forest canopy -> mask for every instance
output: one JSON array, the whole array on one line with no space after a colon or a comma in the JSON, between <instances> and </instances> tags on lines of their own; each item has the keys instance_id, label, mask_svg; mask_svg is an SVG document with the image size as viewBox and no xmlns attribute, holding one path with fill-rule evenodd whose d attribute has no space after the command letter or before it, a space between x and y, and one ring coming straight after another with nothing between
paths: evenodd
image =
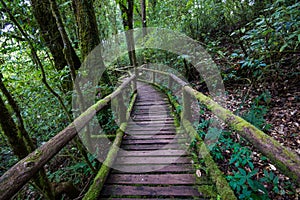
<instances>
[{"instance_id":1,"label":"forest canopy","mask_svg":"<svg viewBox=\"0 0 300 200\"><path fill-rule=\"evenodd\" d=\"M104 72L96 88L95 102L112 93L129 72L137 73L134 69L148 63L154 63L166 66L184 76L193 88L205 94L210 95L204 79L186 55L180 55L160 49L135 49L134 43L135 37L134 30L142 29L142 37L147 37L147 27L161 28L182 34L196 41L209 53L220 72L227 96L225 107L263 131L299 156L300 136L299 84L300 34L300 2L295 0L267 0L261 1L249 0L184 0L180 1L170 0L34 0L0 0L0 154L0 172L1 176L17 162L51 139L74 120L72 102L77 100L84 101L85 94L78 93L75 97L73 91L77 91L76 79L82 66L92 51L99 46L104 46L113 39L116 44L125 45L128 51L111 62ZM276 163L272 163L235 132L230 132L226 126L221 129L210 129L208 125L214 120L210 113L200 112L199 124L196 128L200 137L217 132L222 135L214 147L210 149L211 153L238 199L291 199L299 197L300 187L276 169ZM101 164L83 145L80 138L76 137L36 174L26 186L15 195L13 199L73 199L85 193ZM115 133L118 127L110 105L97 113L97 120L101 122L103 131L109 135ZM126 32L126 41L117 41L115 36ZM101 55L103 51L98 51L99 65L104 65ZM78 107L86 109L83 105Z\"/></svg>"}]
</instances>

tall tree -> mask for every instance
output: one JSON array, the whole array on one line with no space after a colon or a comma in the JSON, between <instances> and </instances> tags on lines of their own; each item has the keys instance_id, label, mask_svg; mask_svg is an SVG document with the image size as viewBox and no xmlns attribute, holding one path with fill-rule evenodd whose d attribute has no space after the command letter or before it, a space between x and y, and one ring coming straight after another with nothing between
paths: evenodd
<instances>
[{"instance_id":1,"label":"tall tree","mask_svg":"<svg viewBox=\"0 0 300 200\"><path fill-rule=\"evenodd\" d=\"M41 35L46 45L49 49L53 57L56 68L59 70L63 69L67 64L67 62L64 56L63 51L64 46L63 41L59 32L55 19L52 14L50 7L50 2L47 0L31 0L32 10L39 27L41 32ZM81 63L73 48L71 48L71 56L74 63L75 68L77 69L80 67Z\"/></svg>"},{"instance_id":2,"label":"tall tree","mask_svg":"<svg viewBox=\"0 0 300 200\"><path fill-rule=\"evenodd\" d=\"M116 1L119 5L121 11L122 17L123 26L125 31L127 44L128 52L129 57L131 66L137 66L137 62L134 44L133 30L134 26L133 22L134 6L134 0L116 0Z\"/></svg>"},{"instance_id":3,"label":"tall tree","mask_svg":"<svg viewBox=\"0 0 300 200\"><path fill-rule=\"evenodd\" d=\"M97 22L96 20L95 13L92 0L73 0L75 11L78 28L80 44L81 55L83 59L98 45L100 44L100 40Z\"/></svg>"},{"instance_id":4,"label":"tall tree","mask_svg":"<svg viewBox=\"0 0 300 200\"><path fill-rule=\"evenodd\" d=\"M96 19L95 13L92 0L73 0L73 7L75 10L76 20L78 28L80 45L81 55L83 61L89 53L97 46L100 44L100 35L98 29L98 25ZM103 74L102 73L102 78L103 82L109 85L112 85L110 81L108 73L105 70ZM101 52L97 52L101 55L97 55L99 60L100 65L104 66L104 64L102 59Z\"/></svg>"},{"instance_id":5,"label":"tall tree","mask_svg":"<svg viewBox=\"0 0 300 200\"><path fill-rule=\"evenodd\" d=\"M141 0L141 8L142 22L143 32L143 36L145 37L147 33L146 27L147 27L146 11L146 4L145 0Z\"/></svg>"}]
</instances>

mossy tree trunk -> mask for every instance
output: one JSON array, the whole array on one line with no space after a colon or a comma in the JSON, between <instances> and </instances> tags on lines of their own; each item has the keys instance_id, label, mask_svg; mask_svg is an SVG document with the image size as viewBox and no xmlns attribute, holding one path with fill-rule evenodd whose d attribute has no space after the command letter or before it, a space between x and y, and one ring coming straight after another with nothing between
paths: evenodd
<instances>
[{"instance_id":1,"label":"mossy tree trunk","mask_svg":"<svg viewBox=\"0 0 300 200\"><path fill-rule=\"evenodd\" d=\"M84 60L92 50L100 44L100 37L94 9L92 0L73 0L73 4L74 12L76 16L76 21L78 28L79 39L80 43L80 47L82 60ZM105 70L102 75L102 80L105 84L112 85L110 81L108 73ZM100 55L98 55L99 61L104 68L104 64L102 59L101 52L96 52Z\"/></svg>"},{"instance_id":2,"label":"mossy tree trunk","mask_svg":"<svg viewBox=\"0 0 300 200\"><path fill-rule=\"evenodd\" d=\"M133 22L133 16L134 4L134 0L128 0L124 1L120 0L116 0L116 1L119 5L121 10L123 26L125 31L126 36L126 40L127 44L128 52L130 63L131 66L137 66L137 62L135 50L133 32L133 27L134 29Z\"/></svg>"},{"instance_id":3,"label":"mossy tree trunk","mask_svg":"<svg viewBox=\"0 0 300 200\"><path fill-rule=\"evenodd\" d=\"M77 21L80 44L81 56L84 59L100 42L99 33L95 15L95 12L93 6L93 1L91 0L73 0L75 7L76 21Z\"/></svg>"},{"instance_id":4,"label":"mossy tree trunk","mask_svg":"<svg viewBox=\"0 0 300 200\"><path fill-rule=\"evenodd\" d=\"M46 45L49 49L53 57L54 62L57 70L60 70L67 66L67 62L63 54L63 41L60 35L55 19L52 14L50 7L50 2L47 0L31 0L32 10L41 32L41 35ZM80 59L79 58L75 52L75 51L72 47L71 52L71 56L74 63L75 68L78 69L81 65Z\"/></svg>"},{"instance_id":5,"label":"mossy tree trunk","mask_svg":"<svg viewBox=\"0 0 300 200\"><path fill-rule=\"evenodd\" d=\"M2 81L0 76L0 89L8 101L13 110L14 110L18 120L18 126L14 121L12 116L6 106L1 96L0 99L0 125L7 140L15 155L21 160L34 150L35 148L32 141L29 136L28 132L25 129L18 105L13 98L6 88ZM50 183L47 177L44 169L41 169L33 178L33 182L46 199L54 199L54 194Z\"/></svg>"},{"instance_id":6,"label":"mossy tree trunk","mask_svg":"<svg viewBox=\"0 0 300 200\"><path fill-rule=\"evenodd\" d=\"M63 40L64 46L63 52L68 65L70 68L71 76L73 84L77 93L78 93L80 105L80 110L81 108L82 112L87 108L83 107L85 106L83 95L80 89L79 83L75 81L76 77L76 73L74 63L71 56L71 48L72 50L71 44L68 39L68 37L63 25L63 23L55 0L49 0L53 16L54 16L61 36ZM87 152L86 151L78 137L75 137L75 142L78 148L85 160L88 165L95 174L97 172L96 171L91 162L89 161ZM89 126L87 126L87 136L86 138L89 142ZM73 119L69 116L70 122Z\"/></svg>"},{"instance_id":7,"label":"mossy tree trunk","mask_svg":"<svg viewBox=\"0 0 300 200\"><path fill-rule=\"evenodd\" d=\"M147 29L146 31L147 26L146 11L146 2L145 0L141 0L141 8L142 22L143 32L143 36L144 38L147 34Z\"/></svg>"}]
</instances>

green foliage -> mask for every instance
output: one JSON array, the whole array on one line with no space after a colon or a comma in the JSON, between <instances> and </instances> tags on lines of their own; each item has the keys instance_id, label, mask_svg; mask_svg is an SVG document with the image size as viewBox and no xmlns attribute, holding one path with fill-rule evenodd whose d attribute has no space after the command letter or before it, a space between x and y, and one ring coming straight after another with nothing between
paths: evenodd
<instances>
[{"instance_id":1,"label":"green foliage","mask_svg":"<svg viewBox=\"0 0 300 200\"><path fill-rule=\"evenodd\" d=\"M238 168L238 171L234 172L234 176L228 176L227 178L229 181L230 186L238 193L239 193L239 199L269 199L267 195L267 192L263 185L263 184L256 180L254 180L254 176L256 175L258 171L257 169L249 172L241 168ZM261 191L264 193L259 195L254 193L254 192L258 192Z\"/></svg>"},{"instance_id":2,"label":"green foliage","mask_svg":"<svg viewBox=\"0 0 300 200\"><path fill-rule=\"evenodd\" d=\"M267 65L262 61L261 60L245 58L247 59L240 61L241 67L242 70L245 71L247 77L254 77L256 79L260 79L264 75L263 73Z\"/></svg>"},{"instance_id":3,"label":"green foliage","mask_svg":"<svg viewBox=\"0 0 300 200\"><path fill-rule=\"evenodd\" d=\"M181 1L168 0L164 1L148 1L147 16L148 26L169 28L169 29L182 32L191 37L205 43L207 50L220 59L218 64L222 66L224 62L232 68L226 76L227 80L233 78L247 78L253 82L267 78L269 73L280 69L280 63L298 64L297 56L293 56L295 52L299 51L300 35L300 2L279 0L274 1L240 1L228 0L224 1L210 0L191 0ZM69 122L56 99L47 90L41 81L41 74L32 61L32 55L27 44L5 13L1 11L0 16L2 21L0 33L0 70L4 76L4 82L18 103L22 112L26 128L33 138L36 138L38 145L48 140L66 126ZM230 132L209 127L211 120L202 120L197 128L199 134L208 144L212 154L216 160L227 160L234 174L227 177L240 199L251 199L268 198L265 190L262 184L268 184L276 194L284 194L279 189L278 177L274 173L264 170L264 178L257 179L258 172L253 163L251 150L235 141ZM62 97L67 108L71 110L71 93L64 89L69 80L69 71L67 67L60 71L56 71L48 51L43 44L28 1L19 0L6 2L20 24L33 41L46 72L47 80L52 88ZM94 1L94 6L99 27L100 37L104 39L124 30L119 9L115 1ZM171 67L181 73L185 73L184 60L189 60L183 55L175 55L167 51L152 49L136 50L139 64L143 62L162 63ZM266 92L254 99L249 111L243 114L243 118L262 130L267 130L271 127L264 119L271 99L270 93ZM74 47L78 51L78 36L72 1L59 0L58 2L66 30ZM75 177L75 182L79 182L83 176L90 173L89 168L84 162L77 162L50 174L52 180L62 181L62 177ZM97 114L97 118L106 133L112 133L117 129L114 113L107 108ZM11 166L16 161L5 142L1 137L1 145L6 146L1 151L1 170ZM130 63L126 54L114 61L112 68L126 66ZM136 1L134 17L135 27L141 27L141 21L138 2ZM101 90L101 95L105 95L111 92L112 88L101 85L97 89ZM182 111L182 107L177 105L176 110L177 114ZM225 155L225 151L230 151L232 155ZM228 41L234 44L227 48ZM290 65L292 71L294 65ZM165 84L168 80L162 80ZM90 93L94 91L84 91ZM191 145L195 145L195 140Z\"/></svg>"},{"instance_id":4,"label":"green foliage","mask_svg":"<svg viewBox=\"0 0 300 200\"><path fill-rule=\"evenodd\" d=\"M258 128L262 130L269 130L271 127L271 125L267 123L266 122L265 118L264 118L268 111L268 107L266 105L268 105L269 104L271 100L271 96L269 91L266 91L259 96L254 99L248 112L244 113L242 116L243 118ZM267 104L265 105L262 104Z\"/></svg>"},{"instance_id":5,"label":"green foliage","mask_svg":"<svg viewBox=\"0 0 300 200\"><path fill-rule=\"evenodd\" d=\"M243 146L239 143L234 141L231 137L231 133L223 130L223 134L220 137L216 145L211 151L212 156L217 160L224 160L224 156L221 152L230 151L230 153L228 160L229 169L234 169L231 174L233 175L227 175L227 179L230 185L240 199L268 199L268 194L266 189L264 186L265 183L269 183L271 181L264 178L257 179L258 169L255 169L254 164L252 158L252 152L249 147Z\"/></svg>"},{"instance_id":6,"label":"green foliage","mask_svg":"<svg viewBox=\"0 0 300 200\"><path fill-rule=\"evenodd\" d=\"M249 49L254 56L266 58L270 58L275 57L281 53L290 51L297 50L300 42L300 15L299 11L300 7L300 2L294 3L287 1L278 0L272 5L263 11L265 12L247 25L250 28L241 39L249 42L251 47Z\"/></svg>"},{"instance_id":7,"label":"green foliage","mask_svg":"<svg viewBox=\"0 0 300 200\"><path fill-rule=\"evenodd\" d=\"M48 174L50 180L57 183L68 181L74 182L74 184L80 184L82 180L81 181L82 176L87 176L91 174L93 174L90 167L88 166L86 162L74 158L74 160L66 166L63 167L65 168L60 168L57 170L53 172ZM95 161L94 157L90 154L88 154L89 159L93 166L95 167L96 164ZM75 150L77 149L73 148L70 150L71 152L76 154Z\"/></svg>"},{"instance_id":8,"label":"green foliage","mask_svg":"<svg viewBox=\"0 0 300 200\"><path fill-rule=\"evenodd\" d=\"M109 134L110 133L114 133L118 128L118 127L115 121L115 116L110 107L108 106L107 106L99 112L97 113L97 117L98 121L101 126L101 127L104 132L105 133Z\"/></svg>"},{"instance_id":9,"label":"green foliage","mask_svg":"<svg viewBox=\"0 0 300 200\"><path fill-rule=\"evenodd\" d=\"M209 127L211 120L202 120L197 127L198 134L202 137L209 148L210 152L214 159L222 163L227 162L226 169L228 174L226 177L230 185L235 192L239 199L270 199L267 192L271 190L276 194L284 194L285 190L279 190L279 177L272 172L265 170L264 169L262 177L261 172L255 165L253 158L253 151L247 146L241 145L247 143L242 139L238 141L232 137L232 133L229 131L218 129L214 127ZM256 110L260 110L263 103L268 105L270 102L270 94L268 90L253 100L253 106ZM265 113L251 110L249 113L255 112L256 116L257 117L262 120ZM260 158L261 162L268 162L265 157L261 156ZM291 183L286 182L284 187L288 187ZM217 141L213 139L218 134ZM211 145L210 141L214 141L214 145ZM192 143L192 147L196 144Z\"/></svg>"}]
</instances>

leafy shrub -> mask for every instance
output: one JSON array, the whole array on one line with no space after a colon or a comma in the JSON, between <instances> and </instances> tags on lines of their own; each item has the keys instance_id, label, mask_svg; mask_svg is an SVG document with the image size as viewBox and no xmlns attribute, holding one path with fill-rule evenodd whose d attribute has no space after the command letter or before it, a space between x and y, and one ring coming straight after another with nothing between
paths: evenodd
<instances>
[{"instance_id":1,"label":"leafy shrub","mask_svg":"<svg viewBox=\"0 0 300 200\"><path fill-rule=\"evenodd\" d=\"M242 115L243 118L258 128L262 130L269 130L271 127L271 125L267 123L266 122L265 118L264 118L268 111L268 107L265 105L259 105L262 104L269 104L271 100L270 92L268 91L266 91L259 96L254 99L250 109L249 110L249 111Z\"/></svg>"},{"instance_id":2,"label":"leafy shrub","mask_svg":"<svg viewBox=\"0 0 300 200\"><path fill-rule=\"evenodd\" d=\"M247 24L248 31L246 31L245 35L241 39L244 43L249 45L248 47L249 53L251 53L253 57L260 58L264 58L275 59L279 60L282 56L279 56L283 53L288 53L295 50L299 49L300 39L300 2L295 3L291 1L278 0L269 6L261 15L251 22Z\"/></svg>"}]
</instances>

